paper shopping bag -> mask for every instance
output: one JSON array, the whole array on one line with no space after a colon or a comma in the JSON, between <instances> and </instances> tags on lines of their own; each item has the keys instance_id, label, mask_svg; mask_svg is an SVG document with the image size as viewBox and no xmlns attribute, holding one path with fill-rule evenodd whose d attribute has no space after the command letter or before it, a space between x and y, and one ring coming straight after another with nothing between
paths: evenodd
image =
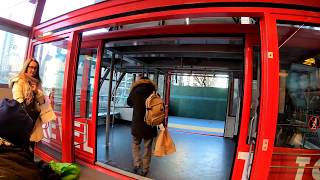
<instances>
[{"instance_id":1,"label":"paper shopping bag","mask_svg":"<svg viewBox=\"0 0 320 180\"><path fill-rule=\"evenodd\" d=\"M50 100L47 97L45 100L45 103L40 105L40 118L42 122L42 123L46 123L51 121L56 120L56 116L51 106Z\"/></svg>"},{"instance_id":2,"label":"paper shopping bag","mask_svg":"<svg viewBox=\"0 0 320 180\"><path fill-rule=\"evenodd\" d=\"M161 130L157 137L155 146L153 154L155 156L157 156L161 157L169 155L175 152L176 152L175 144L174 143L169 133L167 128L166 128L162 130Z\"/></svg>"}]
</instances>

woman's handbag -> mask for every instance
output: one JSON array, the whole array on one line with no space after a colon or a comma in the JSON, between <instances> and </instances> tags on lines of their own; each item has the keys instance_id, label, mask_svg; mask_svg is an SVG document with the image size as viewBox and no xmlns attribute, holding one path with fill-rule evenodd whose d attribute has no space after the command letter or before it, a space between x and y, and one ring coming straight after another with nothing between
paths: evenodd
<instances>
[{"instance_id":1,"label":"woman's handbag","mask_svg":"<svg viewBox=\"0 0 320 180\"><path fill-rule=\"evenodd\" d=\"M27 144L29 141L30 134L33 128L33 120L29 115L25 109L22 104L15 100L7 99L1 99L0 102L0 137L5 139L13 144L18 146Z\"/></svg>"},{"instance_id":2,"label":"woman's handbag","mask_svg":"<svg viewBox=\"0 0 320 180\"><path fill-rule=\"evenodd\" d=\"M44 103L40 105L40 118L42 122L42 123L46 123L51 121L56 120L56 116L51 106L50 100L47 98L46 98Z\"/></svg>"},{"instance_id":3,"label":"woman's handbag","mask_svg":"<svg viewBox=\"0 0 320 180\"><path fill-rule=\"evenodd\" d=\"M157 137L155 146L153 154L154 156L158 156L161 157L169 155L175 152L176 152L175 144L174 143L169 133L167 128L160 128L160 132Z\"/></svg>"}]
</instances>

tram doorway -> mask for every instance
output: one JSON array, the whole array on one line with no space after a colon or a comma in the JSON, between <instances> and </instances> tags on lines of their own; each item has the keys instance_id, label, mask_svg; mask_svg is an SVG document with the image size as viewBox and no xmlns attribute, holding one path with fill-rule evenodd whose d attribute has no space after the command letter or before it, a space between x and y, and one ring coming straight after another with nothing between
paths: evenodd
<instances>
[{"instance_id":1,"label":"tram doorway","mask_svg":"<svg viewBox=\"0 0 320 180\"><path fill-rule=\"evenodd\" d=\"M100 89L98 114L102 115L104 111L110 111L110 119L106 121L106 116L98 117L97 138L97 160L99 165L120 169L129 173L132 168L131 145L131 127L132 109L127 106L126 99L137 74L143 74L158 84L158 92L163 98L171 100L167 104L169 108L168 127L177 148L177 153L164 158L152 158L151 167L148 177L156 179L195 179L199 177L206 179L229 179L231 172L236 146L236 133L233 129L238 129L236 121L240 108L239 103L241 99L239 89L242 89L243 66L243 37L163 37L159 38L153 38L135 39L106 42L101 76L103 80ZM111 102L110 108L106 107L109 94ZM229 127L233 127L231 133L225 131L230 131ZM233 122L226 120L234 118Z\"/></svg>"}]
</instances>

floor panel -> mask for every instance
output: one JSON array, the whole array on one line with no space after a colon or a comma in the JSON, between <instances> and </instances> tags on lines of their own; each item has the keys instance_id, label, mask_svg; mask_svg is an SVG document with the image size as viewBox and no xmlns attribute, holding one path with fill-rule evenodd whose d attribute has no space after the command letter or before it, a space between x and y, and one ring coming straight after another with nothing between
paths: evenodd
<instances>
[{"instance_id":1,"label":"floor panel","mask_svg":"<svg viewBox=\"0 0 320 180\"><path fill-rule=\"evenodd\" d=\"M190 130L178 131L182 129L170 128L168 129L176 145L177 152L164 158L152 157L150 172L147 177L159 180L202 179L215 179L220 180L229 179L234 153L235 145L233 140L216 136L204 135L206 134L201 135L193 133L185 133ZM99 162L102 162L127 171L131 171L132 166L131 147L131 135L130 122L125 121L115 124L110 133L110 145L106 148L105 141L105 126L99 126L98 131L98 144L97 157ZM221 122L213 123L204 121L200 127L216 128L221 129ZM175 118L178 119L175 123L181 123L181 125L189 125L195 126L198 122L193 122L189 119L183 124L183 118ZM170 116L169 122L174 122Z\"/></svg>"}]
</instances>

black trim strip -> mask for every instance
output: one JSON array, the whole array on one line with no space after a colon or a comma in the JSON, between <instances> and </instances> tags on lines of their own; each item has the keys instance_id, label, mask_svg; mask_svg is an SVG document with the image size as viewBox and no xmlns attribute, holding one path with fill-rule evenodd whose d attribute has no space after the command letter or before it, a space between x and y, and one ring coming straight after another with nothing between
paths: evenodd
<instances>
[{"instance_id":1,"label":"black trim strip","mask_svg":"<svg viewBox=\"0 0 320 180\"><path fill-rule=\"evenodd\" d=\"M302 6L303 5L284 4L266 3L262 2L250 3L245 2L229 3L224 2L222 3L207 3L189 4L185 4L169 6L159 7L133 11L129 12L121 13L103 17L86 21L72 25L57 29L56 29L52 31L53 33L61 31L80 26L105 20L109 20L112 19L117 18L134 15L148 13L166 11L172 10L189 9L197 8L216 7L259 7L280 8L291 9L302 10L306 10L311 11L320 12L320 8L318 7Z\"/></svg>"}]
</instances>

